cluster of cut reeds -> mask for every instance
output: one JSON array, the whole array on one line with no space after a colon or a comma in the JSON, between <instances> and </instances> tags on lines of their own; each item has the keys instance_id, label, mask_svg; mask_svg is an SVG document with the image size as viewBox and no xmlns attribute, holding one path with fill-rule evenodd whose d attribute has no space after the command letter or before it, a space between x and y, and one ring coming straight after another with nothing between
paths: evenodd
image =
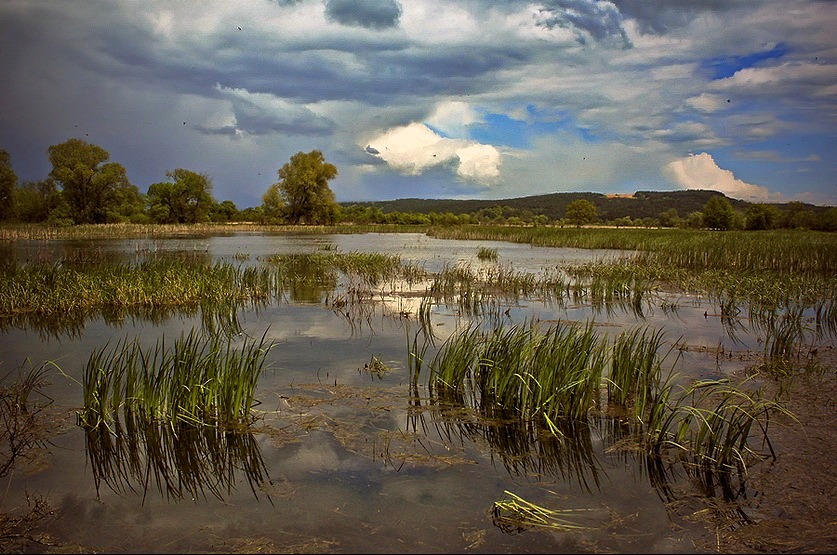
<instances>
[{"instance_id":1,"label":"cluster of cut reeds","mask_svg":"<svg viewBox=\"0 0 837 555\"><path fill-rule=\"evenodd\" d=\"M590 511L590 509L552 509L538 505L507 490L503 493L508 497L503 500L494 502L492 510L494 525L506 532L519 532L529 528L544 528L561 532L584 530L591 528L578 523L573 517L577 519L579 515Z\"/></svg>"},{"instance_id":2,"label":"cluster of cut reeds","mask_svg":"<svg viewBox=\"0 0 837 555\"><path fill-rule=\"evenodd\" d=\"M258 378L263 371L267 353L271 347L263 337L258 341L245 338L239 349L228 336L200 334L193 329L186 335L182 334L169 346L163 337L152 348L144 349L138 339L120 341L111 347L106 346L93 352L83 370L83 408L79 414L80 425L90 427L116 422L122 413L142 413L147 419L167 422L183 422L201 426L236 427L249 424L252 418L251 409L255 406L254 393Z\"/></svg>"}]
</instances>

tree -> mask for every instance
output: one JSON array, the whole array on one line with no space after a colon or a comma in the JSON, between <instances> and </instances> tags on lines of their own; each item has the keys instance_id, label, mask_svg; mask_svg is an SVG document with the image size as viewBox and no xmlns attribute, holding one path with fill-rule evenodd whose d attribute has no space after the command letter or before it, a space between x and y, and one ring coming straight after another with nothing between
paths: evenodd
<instances>
[{"instance_id":1,"label":"tree","mask_svg":"<svg viewBox=\"0 0 837 555\"><path fill-rule=\"evenodd\" d=\"M48 148L49 159L53 167L49 175L60 188L69 211L69 216L74 223L103 223L112 220L114 214L119 213L119 205L136 205L139 198L139 191L128 180L125 169L122 165L114 162L108 162L110 156L108 152L100 147L78 139L70 139L65 142Z\"/></svg>"},{"instance_id":2,"label":"tree","mask_svg":"<svg viewBox=\"0 0 837 555\"><path fill-rule=\"evenodd\" d=\"M185 169L179 168L166 172L167 177L172 181L156 183L149 186L147 200L152 217L159 223L194 223L208 221L210 212L216 203L211 194L211 181L206 174L201 174Z\"/></svg>"},{"instance_id":3,"label":"tree","mask_svg":"<svg viewBox=\"0 0 837 555\"><path fill-rule=\"evenodd\" d=\"M780 211L775 206L764 204L753 204L746 209L745 216L745 228L749 230L767 230L775 228L781 216Z\"/></svg>"},{"instance_id":4,"label":"tree","mask_svg":"<svg viewBox=\"0 0 837 555\"><path fill-rule=\"evenodd\" d=\"M334 164L326 163L323 154L318 150L313 150L307 153L299 152L291 157L290 161L277 171L280 181L276 184L286 207L285 211L288 222L292 224L306 223L311 224L330 224L335 221L339 207L327 182L339 174Z\"/></svg>"},{"instance_id":5,"label":"tree","mask_svg":"<svg viewBox=\"0 0 837 555\"><path fill-rule=\"evenodd\" d=\"M565 214L566 219L577 227L580 227L585 224L593 222L597 216L597 208L593 203L585 199L579 199L572 202L566 207Z\"/></svg>"},{"instance_id":6,"label":"tree","mask_svg":"<svg viewBox=\"0 0 837 555\"><path fill-rule=\"evenodd\" d=\"M281 187L279 183L275 183L269 187L267 191L262 196L262 211L265 223L281 223L284 219L287 206L283 197Z\"/></svg>"},{"instance_id":7,"label":"tree","mask_svg":"<svg viewBox=\"0 0 837 555\"><path fill-rule=\"evenodd\" d=\"M15 190L14 197L17 218L23 222L34 223L50 221L57 223L72 223L68 215L68 208L60 192L57 188L53 180L49 178L43 181L37 182L28 181L23 183Z\"/></svg>"},{"instance_id":8,"label":"tree","mask_svg":"<svg viewBox=\"0 0 837 555\"><path fill-rule=\"evenodd\" d=\"M18 182L18 178L11 165L11 156L4 150L0 149L0 221L11 219L15 213L15 192Z\"/></svg>"},{"instance_id":9,"label":"tree","mask_svg":"<svg viewBox=\"0 0 837 555\"><path fill-rule=\"evenodd\" d=\"M212 221L221 222L225 222L234 221L239 216L239 210L233 201L229 200L225 200L212 206L210 216Z\"/></svg>"},{"instance_id":10,"label":"tree","mask_svg":"<svg viewBox=\"0 0 837 555\"><path fill-rule=\"evenodd\" d=\"M659 222L662 227L677 227L681 224L681 219L676 208L672 208L661 213L658 218Z\"/></svg>"},{"instance_id":11,"label":"tree","mask_svg":"<svg viewBox=\"0 0 837 555\"><path fill-rule=\"evenodd\" d=\"M703 209L703 225L711 229L724 230L729 230L733 225L735 218L735 212L727 198L723 196L717 195L709 199Z\"/></svg>"}]
</instances>

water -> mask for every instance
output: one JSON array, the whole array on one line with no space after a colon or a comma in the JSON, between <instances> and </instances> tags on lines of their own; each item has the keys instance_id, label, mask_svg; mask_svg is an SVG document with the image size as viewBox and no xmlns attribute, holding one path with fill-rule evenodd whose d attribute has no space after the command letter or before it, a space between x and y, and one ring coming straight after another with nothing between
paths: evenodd
<instances>
[{"instance_id":1,"label":"water","mask_svg":"<svg viewBox=\"0 0 837 555\"><path fill-rule=\"evenodd\" d=\"M605 552L662 553L711 551L711 536L695 514L707 505L681 470L674 466L659 473L638 453L612 448L622 436L603 421L575 427L563 438L547 437L521 426L486 423L410 396L407 342L421 327L414 313L417 297L405 288L389 291L358 316L312 301L292 298L239 311L240 337L264 337L274 344L256 391L258 419L251 432L236 437L169 429L122 430L127 443L115 443L109 433L88 433L76 424L75 412L82 404L81 372L91 352L126 338L151 346L204 325L200 313L181 313L153 320L134 317L111 319L92 313L70 328L39 329L31 325L6 325L0 333L0 364L12 380L19 365L53 361L62 371L51 370L45 392L53 401L45 412L53 436L33 464L22 464L5 479L2 512L23 514L33 493L45 497L54 512L38 522L57 545L101 552L249 552L254 551L363 553L548 553ZM620 253L539 247L498 242L437 240L420 234L280 235L248 233L220 237L124 240L21 242L6 254L20 260L77 259L93 256L110 261L134 261L153 254L168 253L246 265L259 264L269 255L325 251L394 253L433 272L457 263L484 264L475 258L479 247L497 248L500 262L522 272L545 272L569 263L600 260ZM600 333L613 334L636 325L664 327L669 343L686 342L678 366L687 378L741 377L758 342L754 332L731 339L712 304L704 299L660 295L648 301L642 314L618 308L608 312L583 304L557 304L537 299L503 299L484 324L594 320ZM511 526L492 510L515 496L559 513L574 529ZM475 317L451 306L433 306L431 322L436 347ZM379 377L364 368L376 357L390 369Z\"/></svg>"}]
</instances>

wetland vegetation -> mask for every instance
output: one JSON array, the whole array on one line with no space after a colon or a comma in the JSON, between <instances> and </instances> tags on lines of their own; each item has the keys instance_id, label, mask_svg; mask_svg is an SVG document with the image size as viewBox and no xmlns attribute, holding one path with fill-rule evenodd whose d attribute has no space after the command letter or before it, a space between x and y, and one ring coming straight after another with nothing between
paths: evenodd
<instances>
[{"instance_id":1,"label":"wetland vegetation","mask_svg":"<svg viewBox=\"0 0 837 555\"><path fill-rule=\"evenodd\" d=\"M562 550L664 552L725 551L729 526L745 529L767 519L752 514L755 470L774 464L793 443L775 443L776 429L799 426L798 414L788 407L798 380L817 380L833 388L833 349L837 323L837 237L814 231L731 231L467 226L391 227L369 226L150 226L111 224L62 228L4 227L0 318L7 374L2 383L0 440L7 487L2 535L7 550L49 551L53 546L125 550L122 538L82 533L66 509L85 506L85 494L137 515L183 501L196 505L180 526L235 501L253 523L274 512L290 523L278 537L259 525L238 523L238 540L263 539L266 550L353 551L371 546L370 529L380 525L394 541L433 551L551 552ZM393 522L354 515L349 533L332 509L366 501L385 514L418 499L412 518L456 521L435 544ZM83 474L73 473L81 493L59 498L63 511L49 508L58 464L76 459L55 452L80 452L93 481L87 490ZM306 462L324 444L340 454L313 478ZM224 550L218 537L177 541L175 551ZM649 517L626 527L629 506L639 504ZM649 485L652 498L612 484L622 481ZM425 492L416 499L394 491L408 484ZM245 480L255 505L246 503L235 485ZM192 251L165 246L186 237L194 242ZM341 484L327 497L319 489L332 480ZM444 492L427 469L446 475ZM219 236L236 246L220 255ZM827 552L833 534L812 550ZM365 483L377 493L357 491Z\"/></svg>"}]
</instances>

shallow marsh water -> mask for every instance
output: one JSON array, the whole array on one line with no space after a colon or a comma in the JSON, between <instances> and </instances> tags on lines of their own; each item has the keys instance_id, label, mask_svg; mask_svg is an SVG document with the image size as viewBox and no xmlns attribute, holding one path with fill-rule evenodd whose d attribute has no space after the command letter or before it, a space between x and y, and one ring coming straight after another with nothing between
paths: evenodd
<instances>
[{"instance_id":1,"label":"shallow marsh water","mask_svg":"<svg viewBox=\"0 0 837 555\"><path fill-rule=\"evenodd\" d=\"M27 493L46 496L55 513L42 523L56 544L100 552L249 552L423 553L710 552L711 534L698 516L708 504L678 466L656 471L639 453L615 448L621 436L603 421L569 430L564 438L546 437L516 425L492 425L430 403L411 394L407 343L422 328L415 313L422 289L393 284L357 314L328 305L329 290L296 296L290 291L283 300L241 310L237 315L240 337L264 337L274 344L256 391L258 418L251 433L232 436L167 429L132 430L124 443L114 443L108 434L87 433L76 424L75 412L82 404L81 371L91 352L128 337L149 346L206 324L199 312L172 314L160 319L87 317L70 329L5 324L0 333L0 361L5 374L23 364L53 361L62 371L51 371L47 393L54 434L46 451L31 464L12 473L3 485L2 512L25 510ZM166 254L246 265L261 264L271 255L328 251L392 253L433 273L456 263L508 265L518 272L544 272L566 264L600 260L621 253L538 247L500 242L438 240L420 234L278 235L250 233L206 238L30 242L5 247L5 255L22 260L75 260L132 261ZM679 341L677 372L687 378L742 377L759 348L758 334L744 329L733 339L709 299L660 293L646 301L642 314L618 306L606 311L584 302L559 304L536 298L499 299L491 314L475 315L444 302L432 307L430 323L434 338L428 354L476 317L487 323L593 321L603 335L641 325L663 328L671 345ZM492 511L495 502L511 499L510 494L559 512L574 529L504 526ZM498 262L480 262L476 256L479 247L497 248ZM366 367L376 358L389 370L377 375Z\"/></svg>"}]
</instances>

